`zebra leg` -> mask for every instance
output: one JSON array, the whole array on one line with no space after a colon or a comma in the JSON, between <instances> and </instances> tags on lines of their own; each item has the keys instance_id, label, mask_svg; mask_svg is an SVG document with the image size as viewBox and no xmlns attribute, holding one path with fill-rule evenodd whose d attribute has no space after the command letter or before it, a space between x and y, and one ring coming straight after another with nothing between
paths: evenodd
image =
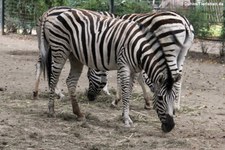
<instances>
[{"instance_id":1,"label":"zebra leg","mask_svg":"<svg viewBox=\"0 0 225 150\"><path fill-rule=\"evenodd\" d=\"M133 125L133 121L131 119L129 115L129 101L131 97L131 94L133 86L133 81L134 73L131 73L129 68L125 66L122 66L119 70L119 77L121 81L122 100L123 104L123 112L122 114L125 125L125 127L131 127Z\"/></svg>"},{"instance_id":2,"label":"zebra leg","mask_svg":"<svg viewBox=\"0 0 225 150\"><path fill-rule=\"evenodd\" d=\"M70 62L70 66L71 66L69 75L66 81L67 85L71 100L73 112L76 116L77 114L78 120L82 120L84 119L84 115L81 113L78 102L76 98L76 89L77 83L82 72L83 66L83 64L78 61L74 56L74 55L71 54L69 57Z\"/></svg>"},{"instance_id":3,"label":"zebra leg","mask_svg":"<svg viewBox=\"0 0 225 150\"><path fill-rule=\"evenodd\" d=\"M121 91L121 85L119 73L117 73L117 84L116 95L116 99L112 101L111 106L112 107L117 107L118 104L121 99L122 92Z\"/></svg>"},{"instance_id":4,"label":"zebra leg","mask_svg":"<svg viewBox=\"0 0 225 150\"><path fill-rule=\"evenodd\" d=\"M40 81L40 77L42 73L43 70L42 69L40 61L38 61L36 65L36 72L35 87L33 93L33 99L38 99L38 89ZM55 91L55 92L59 97L60 101L61 100L65 97L64 94L62 94L61 90L57 87L59 86L56 86Z\"/></svg>"},{"instance_id":5,"label":"zebra leg","mask_svg":"<svg viewBox=\"0 0 225 150\"><path fill-rule=\"evenodd\" d=\"M102 71L96 70L89 68L87 74L87 75L89 82L89 86L87 94L87 96L89 100L90 101L94 101L100 92L105 86L107 83L107 73L106 71Z\"/></svg>"},{"instance_id":6,"label":"zebra leg","mask_svg":"<svg viewBox=\"0 0 225 150\"><path fill-rule=\"evenodd\" d=\"M109 93L108 86L108 82L106 80L106 84L103 88L103 92L107 95L112 95Z\"/></svg>"},{"instance_id":7,"label":"zebra leg","mask_svg":"<svg viewBox=\"0 0 225 150\"><path fill-rule=\"evenodd\" d=\"M108 88L108 77L107 79L108 75L108 72L104 71L101 71L101 76L100 74L101 80L100 89L102 89L102 90L106 95L110 95Z\"/></svg>"},{"instance_id":8,"label":"zebra leg","mask_svg":"<svg viewBox=\"0 0 225 150\"><path fill-rule=\"evenodd\" d=\"M61 90L57 85L55 89L55 93L61 101L62 100L63 100L65 96L64 93L63 95Z\"/></svg>"},{"instance_id":9,"label":"zebra leg","mask_svg":"<svg viewBox=\"0 0 225 150\"><path fill-rule=\"evenodd\" d=\"M42 68L41 65L40 60L39 60L36 65L36 72L35 85L33 93L33 99L37 99L38 97L38 89L40 81L40 77L42 72Z\"/></svg>"},{"instance_id":10,"label":"zebra leg","mask_svg":"<svg viewBox=\"0 0 225 150\"><path fill-rule=\"evenodd\" d=\"M139 83L140 84L142 89L145 102L145 104L144 108L148 110L151 109L150 106L150 97L147 92L146 89L146 88L143 77L142 73L143 72L139 73L138 79L137 79Z\"/></svg>"},{"instance_id":11,"label":"zebra leg","mask_svg":"<svg viewBox=\"0 0 225 150\"><path fill-rule=\"evenodd\" d=\"M54 117L55 115L54 107L55 89L56 89L59 78L60 75L64 65L65 65L67 59L70 53L70 52L65 51L64 54L65 54L64 57L55 57L57 53L58 52L50 49L50 51L51 57L47 56L52 59L48 60L47 68L47 72L49 80L49 85L50 93L48 106L49 110L49 117Z\"/></svg>"},{"instance_id":12,"label":"zebra leg","mask_svg":"<svg viewBox=\"0 0 225 150\"><path fill-rule=\"evenodd\" d=\"M175 81L174 86L176 90L176 95L175 104L175 108L176 110L180 110L180 104L181 92L182 80L182 76L181 79L179 79L176 83Z\"/></svg>"},{"instance_id":13,"label":"zebra leg","mask_svg":"<svg viewBox=\"0 0 225 150\"><path fill-rule=\"evenodd\" d=\"M55 89L59 79L60 74L64 64L63 65L59 64L61 65L57 65L53 63L52 66L56 66L57 66L57 70L56 71L55 67L52 67L52 71L49 83L50 93L48 106L49 110L49 117L55 117L54 104L55 93Z\"/></svg>"}]
</instances>

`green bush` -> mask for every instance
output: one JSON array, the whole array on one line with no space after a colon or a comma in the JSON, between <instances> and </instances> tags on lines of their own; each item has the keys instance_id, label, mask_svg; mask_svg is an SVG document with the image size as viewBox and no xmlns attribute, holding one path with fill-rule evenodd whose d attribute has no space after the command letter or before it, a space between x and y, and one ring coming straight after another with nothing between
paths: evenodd
<instances>
[{"instance_id":1,"label":"green bush","mask_svg":"<svg viewBox=\"0 0 225 150\"><path fill-rule=\"evenodd\" d=\"M204 11L202 7L198 7L196 8L191 8L191 10L187 11L186 10L184 15L186 16L193 26L195 31L195 35L200 38L205 38L209 36L211 34L208 32L210 28L210 23L208 19L207 18L207 13L205 12Z\"/></svg>"},{"instance_id":2,"label":"green bush","mask_svg":"<svg viewBox=\"0 0 225 150\"><path fill-rule=\"evenodd\" d=\"M225 3L224 1L224 5L223 16L223 25L222 34L222 38L225 42Z\"/></svg>"},{"instance_id":3,"label":"green bush","mask_svg":"<svg viewBox=\"0 0 225 150\"><path fill-rule=\"evenodd\" d=\"M81 1L81 2L76 4L74 7L79 8L91 10L96 11L108 11L109 9L108 2L109 4L108 0L90 0L88 1Z\"/></svg>"},{"instance_id":4,"label":"green bush","mask_svg":"<svg viewBox=\"0 0 225 150\"><path fill-rule=\"evenodd\" d=\"M5 9L5 19L7 30L12 30L7 28L14 28L14 31L12 32L16 32L18 28L19 29L22 29L22 33L24 34L28 34L28 32L30 32L33 26L35 26L36 21L36 17L37 13L36 12L37 10L35 6L35 1L25 0L13 1L15 0L6 0L5 3L6 8ZM28 30L30 31L27 31Z\"/></svg>"},{"instance_id":5,"label":"green bush","mask_svg":"<svg viewBox=\"0 0 225 150\"><path fill-rule=\"evenodd\" d=\"M114 5L115 14L120 15L132 13L141 13L150 12L150 5L146 2L148 1L136 1L132 0L128 1L115 0ZM109 11L109 0L89 0L87 1L81 1L81 2L74 5L74 7L86 9L97 11Z\"/></svg>"},{"instance_id":6,"label":"green bush","mask_svg":"<svg viewBox=\"0 0 225 150\"><path fill-rule=\"evenodd\" d=\"M52 7L57 6L69 6L75 8L80 8L92 10L97 11L109 11L109 0L17 0L19 1L11 0L5 0L6 8L6 24L7 28L11 28L11 30L15 32L18 29L22 29L24 32L24 34L27 34L27 30L31 31L33 27L35 27L38 17L42 15L45 11ZM130 13L139 13L150 12L150 7L148 3L147 5L147 1L141 1L129 0L131 1L126 0L120 1L122 0L115 0L115 13L120 15Z\"/></svg>"},{"instance_id":7,"label":"green bush","mask_svg":"<svg viewBox=\"0 0 225 150\"><path fill-rule=\"evenodd\" d=\"M115 4L115 14L120 15L134 13L142 13L151 12L151 10L150 5L146 2L148 1L125 1L119 2L121 1L116 1Z\"/></svg>"},{"instance_id":8,"label":"green bush","mask_svg":"<svg viewBox=\"0 0 225 150\"><path fill-rule=\"evenodd\" d=\"M182 11L181 9L180 13L186 16L193 26L195 31L195 36L199 38L222 38L224 28L222 23L220 22L216 22L214 18L213 17L217 14L213 14L212 16L213 11L205 11L204 6L196 6L198 7L191 8L191 9L187 11Z\"/></svg>"}]
</instances>

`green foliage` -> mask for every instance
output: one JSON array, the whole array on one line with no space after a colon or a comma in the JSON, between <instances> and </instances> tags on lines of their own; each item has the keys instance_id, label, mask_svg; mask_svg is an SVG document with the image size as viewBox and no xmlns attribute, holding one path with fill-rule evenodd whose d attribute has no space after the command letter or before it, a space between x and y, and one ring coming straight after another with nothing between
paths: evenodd
<instances>
[{"instance_id":1,"label":"green foliage","mask_svg":"<svg viewBox=\"0 0 225 150\"><path fill-rule=\"evenodd\" d=\"M150 5L146 2L148 1L136 1L132 0L128 1L115 0L114 4L115 14L119 15L133 13L141 13L150 12ZM87 0L85 1L81 1L76 3L76 8L80 8L92 10L97 11L109 11L109 0Z\"/></svg>"},{"instance_id":2,"label":"green foliage","mask_svg":"<svg viewBox=\"0 0 225 150\"><path fill-rule=\"evenodd\" d=\"M223 16L223 23L222 34L222 38L225 42L225 1L224 3Z\"/></svg>"},{"instance_id":3,"label":"green foliage","mask_svg":"<svg viewBox=\"0 0 225 150\"><path fill-rule=\"evenodd\" d=\"M222 46L220 50L220 56L223 57L225 56L225 1L224 3L223 16L223 23L222 36Z\"/></svg>"},{"instance_id":4,"label":"green foliage","mask_svg":"<svg viewBox=\"0 0 225 150\"><path fill-rule=\"evenodd\" d=\"M108 11L109 9L109 5L107 4L109 4L108 0L90 0L88 1L82 1L76 4L76 8L80 8L85 9L96 11Z\"/></svg>"},{"instance_id":5,"label":"green foliage","mask_svg":"<svg viewBox=\"0 0 225 150\"><path fill-rule=\"evenodd\" d=\"M22 29L24 34L27 34L27 30L25 29L30 29L35 25L36 13L37 10L35 6L35 1L25 0L13 1L15 0L6 0L5 2L6 7L5 11L6 21L6 25L7 27L10 26L10 28L15 28L15 29L14 33L16 30L16 28L18 28ZM13 21L14 20L16 21Z\"/></svg>"},{"instance_id":6,"label":"green foliage","mask_svg":"<svg viewBox=\"0 0 225 150\"><path fill-rule=\"evenodd\" d=\"M45 11L52 7L57 6L68 6L76 8L80 8L92 10L97 11L109 11L109 0L17 0L19 1L11 0L5 0L6 12L6 24L7 28L11 28L15 33L17 29L22 29L25 35L26 33L27 35L27 30L31 31L33 27L35 27L38 17L42 15ZM138 13L151 12L150 7L147 1L125 0L115 0L115 13L120 15L130 13Z\"/></svg>"},{"instance_id":7,"label":"green foliage","mask_svg":"<svg viewBox=\"0 0 225 150\"><path fill-rule=\"evenodd\" d=\"M221 23L213 22L211 17L209 20L210 12L206 12L203 7L205 6L199 6L197 7L189 9L191 10L185 11L180 11L180 13L186 16L193 26L195 31L195 36L199 38L221 38L222 36L222 32L223 28Z\"/></svg>"},{"instance_id":8,"label":"green foliage","mask_svg":"<svg viewBox=\"0 0 225 150\"><path fill-rule=\"evenodd\" d=\"M131 1L133 0L127 1L129 0L125 1L121 1L123 2L117 0L116 2L115 0L115 13L118 15L120 15L134 13L142 13L151 12L151 10L150 5L146 2L148 1Z\"/></svg>"},{"instance_id":9,"label":"green foliage","mask_svg":"<svg viewBox=\"0 0 225 150\"><path fill-rule=\"evenodd\" d=\"M209 31L208 33L210 26L209 20L207 20L207 18L206 14L203 9L202 7L197 7L199 8L193 8L192 10L185 12L187 14L185 14L188 19L192 24L194 28L195 32L195 36L196 35L199 37L204 38L208 36L209 36Z\"/></svg>"}]
</instances>

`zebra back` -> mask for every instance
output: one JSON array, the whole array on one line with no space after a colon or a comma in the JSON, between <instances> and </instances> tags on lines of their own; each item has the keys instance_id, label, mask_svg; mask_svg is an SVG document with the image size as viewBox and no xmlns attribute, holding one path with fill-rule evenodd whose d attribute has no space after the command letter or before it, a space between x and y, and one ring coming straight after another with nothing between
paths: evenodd
<instances>
[{"instance_id":1,"label":"zebra back","mask_svg":"<svg viewBox=\"0 0 225 150\"><path fill-rule=\"evenodd\" d=\"M66 38L64 46L67 51L73 50L75 57L83 63L93 68L100 70L111 70L117 69L116 63L118 59L118 56L122 55L125 57L124 60L129 61L129 64L132 71L138 72L143 69L145 69L150 78L156 79L154 68L148 68L148 65L155 65L157 64L152 64L151 59L148 59L147 55L150 55L152 57L159 57L155 59L160 59L161 63L157 63L161 65L164 63L164 59L162 51L151 50L148 48L151 46L148 41L152 41L159 50L160 44L154 35L154 34L144 32L137 23L127 20L107 18L101 15L97 15L95 12L83 10L76 10L72 9L62 13L55 18L52 19L48 17L48 20L44 22L48 22L48 26L45 27L51 35L51 41L54 36L60 36L65 39ZM75 39L70 40L79 44L76 45L72 44L71 42L66 39L74 37L70 34L76 31L77 38L80 39L80 42ZM89 36L85 36L79 29L80 27L83 29L87 29ZM142 47L148 43L149 47L144 48ZM76 28L76 26L71 26L74 22L79 28ZM136 64L142 62L141 66ZM94 26L87 26L91 23ZM142 43L146 43L140 46L138 46ZM124 35L128 35L125 38ZM94 37L91 39L88 37ZM159 55L155 55L156 52ZM55 33L54 35L50 32ZM101 63L97 60L99 59ZM57 32L61 31L61 33ZM123 51L120 49L124 49Z\"/></svg>"},{"instance_id":2,"label":"zebra back","mask_svg":"<svg viewBox=\"0 0 225 150\"><path fill-rule=\"evenodd\" d=\"M170 69L172 71L172 75L175 80L179 79L179 75L182 70L185 57L192 44L194 37L194 33L193 35L194 30L192 25L190 23L184 16L180 15L177 13L169 11L161 11L163 12L158 12L151 14L134 14L124 15L119 18L131 20L139 23L149 30L149 32L154 33L158 39L159 43L160 41L161 48L164 54Z\"/></svg>"},{"instance_id":3,"label":"zebra back","mask_svg":"<svg viewBox=\"0 0 225 150\"><path fill-rule=\"evenodd\" d=\"M185 17L177 13L169 11L161 11L163 12L158 12L150 14L149 13L145 14L134 14L124 15L119 18L137 22L140 25L147 29L147 32L153 33L156 35L157 39L160 43L161 49L164 54L170 69L172 72L172 76L174 80L174 81L178 81L180 78L182 71L185 58L186 55L192 44L194 36L193 32L194 32L193 26L190 23ZM146 75L144 75L146 83L151 86L151 81L148 79ZM103 83L101 84L105 84L107 83ZM95 76L94 73L93 76ZM112 16L115 17L117 16Z\"/></svg>"}]
</instances>

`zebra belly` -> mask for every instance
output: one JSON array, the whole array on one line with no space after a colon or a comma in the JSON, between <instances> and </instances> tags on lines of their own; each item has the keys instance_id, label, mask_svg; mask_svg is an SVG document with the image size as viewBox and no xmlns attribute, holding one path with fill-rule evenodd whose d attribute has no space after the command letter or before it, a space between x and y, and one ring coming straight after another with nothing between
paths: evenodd
<instances>
[{"instance_id":1,"label":"zebra belly","mask_svg":"<svg viewBox=\"0 0 225 150\"><path fill-rule=\"evenodd\" d=\"M109 61L105 55L102 59L100 55L95 55L95 58L94 55L89 53L87 59L83 56L79 57L75 55L76 58L83 64L89 67L90 68L97 70L105 71L112 70L116 70L118 69L117 65L118 67L116 60L115 62L115 58L111 58ZM107 59L104 59L105 58Z\"/></svg>"}]
</instances>

